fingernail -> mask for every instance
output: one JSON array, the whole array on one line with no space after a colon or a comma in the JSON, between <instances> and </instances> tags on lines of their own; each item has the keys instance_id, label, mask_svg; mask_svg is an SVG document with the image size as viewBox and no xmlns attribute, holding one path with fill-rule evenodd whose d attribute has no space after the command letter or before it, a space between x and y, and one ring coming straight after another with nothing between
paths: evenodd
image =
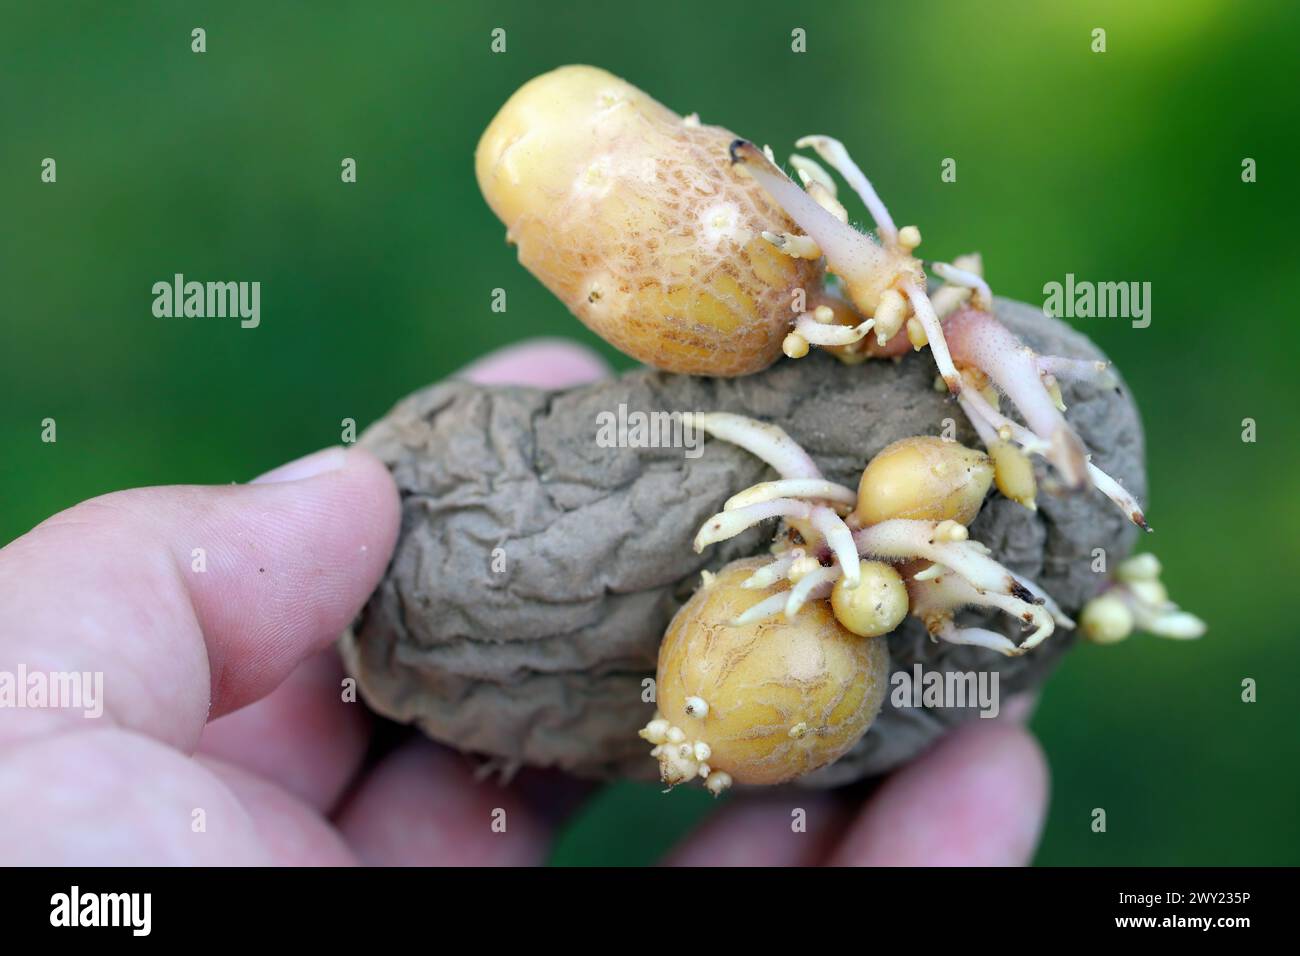
<instances>
[{"instance_id":1,"label":"fingernail","mask_svg":"<svg viewBox=\"0 0 1300 956\"><path fill-rule=\"evenodd\" d=\"M518 385L558 389L589 383L606 377L611 371L600 355L583 346L560 339L539 338L501 348L471 363L454 376L481 385Z\"/></svg>"},{"instance_id":2,"label":"fingernail","mask_svg":"<svg viewBox=\"0 0 1300 956\"><path fill-rule=\"evenodd\" d=\"M339 447L329 447L280 466L253 479L251 483L276 483L294 481L315 477L342 468L346 461L346 451Z\"/></svg>"}]
</instances>

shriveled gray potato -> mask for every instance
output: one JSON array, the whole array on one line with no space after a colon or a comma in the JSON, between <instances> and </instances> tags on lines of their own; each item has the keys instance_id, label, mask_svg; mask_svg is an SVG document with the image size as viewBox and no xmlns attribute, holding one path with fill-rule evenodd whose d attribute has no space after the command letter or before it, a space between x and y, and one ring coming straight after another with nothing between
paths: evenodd
<instances>
[{"instance_id":1,"label":"shriveled gray potato","mask_svg":"<svg viewBox=\"0 0 1300 956\"><path fill-rule=\"evenodd\" d=\"M817 352L740 379L706 379L639 370L597 384L554 392L445 382L411 395L367 431L360 442L389 464L403 497L403 529L389 571L353 628L342 640L342 653L368 704L382 715L420 726L430 737L510 765L556 766L586 777L654 777L658 766L637 734L655 708L643 698L646 679L654 677L658 644L671 616L699 583L700 572L767 549L772 528L757 528L697 555L690 545L698 528L732 493L772 475L759 460L730 444L709 440L696 458L677 448L600 447L601 412L729 411L775 421L812 454L829 478L855 487L864 464L889 442L915 434L940 434L950 418L962 443L979 445L957 404L934 387L935 367L927 352L850 367ZM1112 564L1129 552L1137 531L1096 491L1060 498L1049 492L1051 477L1038 461L1039 509L1036 514L994 493L970 529L1001 563L1035 580L1071 614L1102 584L1092 567L1094 549L1104 548ZM1024 658L931 642L918 621L912 618L888 638L894 670L999 671L1001 700L1041 682L1074 638L1062 629ZM954 722L973 717L976 709L895 708L888 700L879 718L850 754L799 782L828 787L886 771L912 758ZM1064 385L1069 420L1093 452L1096 463L1144 500L1143 439L1136 410L1125 391ZM1040 353L1094 359L1101 355L1086 338L1029 306L999 299L997 317ZM1017 624L1005 616L966 613L971 622L1012 633Z\"/></svg>"}]
</instances>

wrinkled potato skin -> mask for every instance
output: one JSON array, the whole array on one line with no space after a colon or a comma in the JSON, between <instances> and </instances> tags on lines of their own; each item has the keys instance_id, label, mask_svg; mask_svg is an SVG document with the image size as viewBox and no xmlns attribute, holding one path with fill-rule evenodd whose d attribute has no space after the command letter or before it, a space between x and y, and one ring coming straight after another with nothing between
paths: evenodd
<instances>
[{"instance_id":1,"label":"wrinkled potato skin","mask_svg":"<svg viewBox=\"0 0 1300 956\"><path fill-rule=\"evenodd\" d=\"M631 85L606 72L587 66L566 66L529 81L509 99L481 137L476 154L476 173L484 198L507 227L507 240L517 245L520 262L592 330L618 349L656 368L672 372L729 377L754 373L772 364L793 318L793 291L803 288L811 299L822 284L820 265L783 256L761 237L761 231L799 231L753 180L731 167L728 148L735 135L722 127L694 126Z\"/></svg>"},{"instance_id":2,"label":"wrinkled potato skin","mask_svg":"<svg viewBox=\"0 0 1300 956\"><path fill-rule=\"evenodd\" d=\"M770 558L736 560L722 569L710 585L700 588L673 618L660 647L656 700L661 715L684 732L688 740L704 740L711 749L709 767L729 773L737 783L776 785L835 761L854 745L878 715L888 687L889 648L883 639L857 637L838 624L826 600L809 601L791 623L782 617L733 628L726 623L779 588L743 591L739 585ZM685 700L696 695L710 704L707 716L698 719L685 713ZM791 727L806 723L807 734L797 739L790 736Z\"/></svg>"}]
</instances>

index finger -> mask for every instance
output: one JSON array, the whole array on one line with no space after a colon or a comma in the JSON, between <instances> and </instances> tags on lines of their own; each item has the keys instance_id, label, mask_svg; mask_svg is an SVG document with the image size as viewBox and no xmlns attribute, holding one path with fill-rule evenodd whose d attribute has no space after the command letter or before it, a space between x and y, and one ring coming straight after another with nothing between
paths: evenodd
<instances>
[{"instance_id":1,"label":"index finger","mask_svg":"<svg viewBox=\"0 0 1300 956\"><path fill-rule=\"evenodd\" d=\"M87 501L51 518L0 551L0 603L7 611L0 629L0 668L50 678L65 674L101 676L105 719L191 751L206 721L266 695L300 661L335 638L365 601L386 566L397 532L399 502L388 470L366 452L331 449L277 470L262 483L233 486L172 486L122 491ZM85 727L81 711L49 706L3 710L0 742L55 731L74 721Z\"/></svg>"}]
</instances>

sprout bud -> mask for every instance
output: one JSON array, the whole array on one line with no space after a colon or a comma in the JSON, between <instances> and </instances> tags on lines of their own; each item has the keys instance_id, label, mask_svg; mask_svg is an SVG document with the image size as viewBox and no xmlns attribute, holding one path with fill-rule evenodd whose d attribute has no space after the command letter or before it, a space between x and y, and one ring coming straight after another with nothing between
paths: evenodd
<instances>
[{"instance_id":1,"label":"sprout bud","mask_svg":"<svg viewBox=\"0 0 1300 956\"><path fill-rule=\"evenodd\" d=\"M921 235L919 229L914 225L909 225L901 228L898 233L897 242L900 248L905 252L911 254L921 243Z\"/></svg>"},{"instance_id":2,"label":"sprout bud","mask_svg":"<svg viewBox=\"0 0 1300 956\"><path fill-rule=\"evenodd\" d=\"M966 526L953 520L944 520L934 529L933 542L938 543L966 541L969 536Z\"/></svg>"},{"instance_id":3,"label":"sprout bud","mask_svg":"<svg viewBox=\"0 0 1300 956\"><path fill-rule=\"evenodd\" d=\"M1160 562L1156 556L1150 553L1143 553L1129 558L1119 564L1115 575L1121 580L1128 582L1159 580L1162 568Z\"/></svg>"},{"instance_id":4,"label":"sprout bud","mask_svg":"<svg viewBox=\"0 0 1300 956\"><path fill-rule=\"evenodd\" d=\"M990 442L988 449L994 468L994 480L999 491L1006 497L1032 510L1036 510L1036 481L1032 465L1027 456L1012 443L1000 439Z\"/></svg>"},{"instance_id":5,"label":"sprout bud","mask_svg":"<svg viewBox=\"0 0 1300 956\"><path fill-rule=\"evenodd\" d=\"M667 733L669 729L669 723L661 718L657 718L650 721L645 728L640 731L640 736L644 739L652 743L657 745L665 743L667 739Z\"/></svg>"},{"instance_id":6,"label":"sprout bud","mask_svg":"<svg viewBox=\"0 0 1300 956\"><path fill-rule=\"evenodd\" d=\"M1089 640L1098 644L1111 644L1116 643L1128 637L1134 629L1134 616L1122 598L1109 592L1090 600L1084 607L1079 622L1081 633Z\"/></svg>"},{"instance_id":7,"label":"sprout bud","mask_svg":"<svg viewBox=\"0 0 1300 956\"><path fill-rule=\"evenodd\" d=\"M705 786L707 790L716 797L732 785L733 781L731 776L724 772L713 771L708 775Z\"/></svg>"},{"instance_id":8,"label":"sprout bud","mask_svg":"<svg viewBox=\"0 0 1300 956\"><path fill-rule=\"evenodd\" d=\"M698 719L702 719L708 715L709 707L706 701L699 697L688 697L685 703L685 710L688 715ZM704 756L698 759L706 759Z\"/></svg>"},{"instance_id":9,"label":"sprout bud","mask_svg":"<svg viewBox=\"0 0 1300 956\"><path fill-rule=\"evenodd\" d=\"M1159 579L1161 564L1152 554L1141 554L1128 558L1117 567L1112 587L1085 606L1081 621L1085 635L1099 643L1113 643L1134 630L1140 630L1157 636L1178 639L1194 639L1203 635L1207 627L1204 621L1180 608L1170 600L1167 589Z\"/></svg>"},{"instance_id":10,"label":"sprout bud","mask_svg":"<svg viewBox=\"0 0 1300 956\"><path fill-rule=\"evenodd\" d=\"M905 324L908 340L915 350L919 350L925 347L928 343L928 338L921 323L916 318L909 318Z\"/></svg>"},{"instance_id":11,"label":"sprout bud","mask_svg":"<svg viewBox=\"0 0 1300 956\"><path fill-rule=\"evenodd\" d=\"M802 358L808 354L809 350L809 342L796 332L792 332L786 335L782 343L782 350L787 357L794 359Z\"/></svg>"},{"instance_id":12,"label":"sprout bud","mask_svg":"<svg viewBox=\"0 0 1300 956\"><path fill-rule=\"evenodd\" d=\"M806 555L802 555L793 561L787 574L788 580L792 583L797 583L810 573L820 569L821 565L816 559Z\"/></svg>"},{"instance_id":13,"label":"sprout bud","mask_svg":"<svg viewBox=\"0 0 1300 956\"><path fill-rule=\"evenodd\" d=\"M1125 582L1127 590L1141 602L1146 605L1153 608L1161 608L1169 603L1169 595L1165 586L1158 580L1138 580Z\"/></svg>"},{"instance_id":14,"label":"sprout bud","mask_svg":"<svg viewBox=\"0 0 1300 956\"><path fill-rule=\"evenodd\" d=\"M903 328L904 322L908 314L909 306L903 296L895 290L889 288L880 297L879 304L873 316L875 323L874 327L878 344L882 346Z\"/></svg>"}]
</instances>

